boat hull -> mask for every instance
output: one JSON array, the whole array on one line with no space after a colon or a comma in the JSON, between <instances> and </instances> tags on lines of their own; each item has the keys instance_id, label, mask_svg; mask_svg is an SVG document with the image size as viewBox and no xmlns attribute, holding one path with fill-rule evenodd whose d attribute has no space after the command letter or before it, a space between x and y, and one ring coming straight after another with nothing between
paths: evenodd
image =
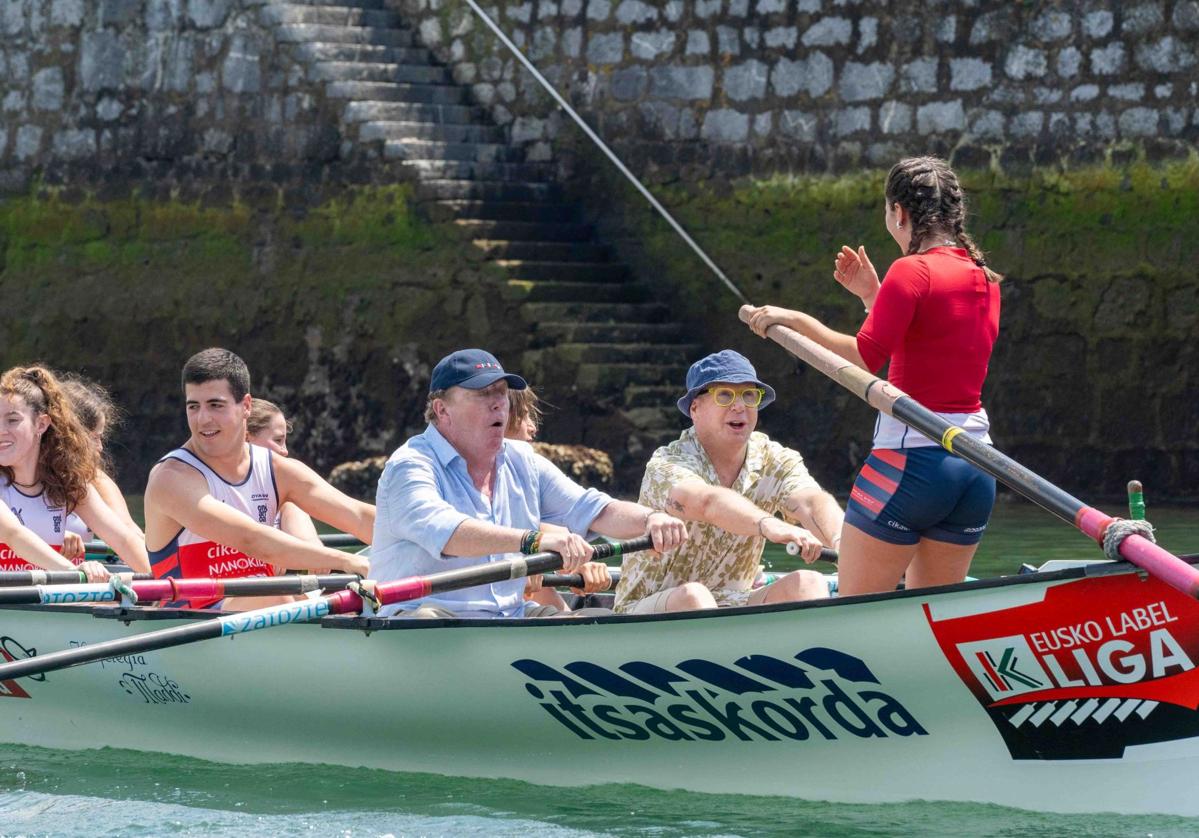
<instances>
[{"instance_id":1,"label":"boat hull","mask_svg":"<svg viewBox=\"0 0 1199 838\"><path fill-rule=\"evenodd\" d=\"M1045 811L1199 814L1191 782L1199 773L1199 604L1153 580L1126 572L1088 577L1080 570L1024 579L824 603L645 618L423 623L327 619L324 625L291 625L0 683L0 741L65 749L117 747L240 763L315 762L464 776L512 778L553 785L636 783L654 787L869 803L927 799L986 802ZM0 609L0 651L11 659L181 624L179 619L132 620L94 618L114 609L46 606Z\"/></svg>"}]
</instances>

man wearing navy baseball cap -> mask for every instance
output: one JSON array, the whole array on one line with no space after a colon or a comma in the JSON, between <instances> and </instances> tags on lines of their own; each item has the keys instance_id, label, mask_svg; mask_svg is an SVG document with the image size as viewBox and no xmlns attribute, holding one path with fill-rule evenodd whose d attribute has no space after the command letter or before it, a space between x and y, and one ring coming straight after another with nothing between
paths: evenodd
<instances>
[{"instance_id":1,"label":"man wearing navy baseball cap","mask_svg":"<svg viewBox=\"0 0 1199 838\"><path fill-rule=\"evenodd\" d=\"M657 551L674 550L686 537L686 525L671 515L579 486L525 442L504 439L509 410L508 390L528 387L523 377L505 371L494 355L480 349L464 349L447 355L433 369L425 414L429 426L398 449L386 463L377 491L377 514L372 545L371 579L386 581L512 558L515 553L560 552L566 572L574 571L594 554L584 537L589 531L621 539L650 533ZM554 608L525 602L523 578L434 595L382 609L383 616L401 611L410 616L481 618L554 616ZM542 522L563 526L567 531L540 531Z\"/></svg>"},{"instance_id":2,"label":"man wearing navy baseball cap","mask_svg":"<svg viewBox=\"0 0 1199 838\"><path fill-rule=\"evenodd\" d=\"M617 612L648 613L811 599L829 596L824 576L807 570L795 571L764 587L753 589L765 543L796 544L806 562L815 561L823 546L838 546L843 515L838 503L813 480L799 454L755 431L759 411L775 401L775 390L760 380L748 359L733 350L720 351L695 362L687 374L685 394L677 401L678 409L693 422L678 440L658 449L648 463L641 489L640 502L648 507L666 510L690 523L688 542L649 562L632 555L625 558L615 598ZM778 512L802 527L778 518Z\"/></svg>"}]
</instances>

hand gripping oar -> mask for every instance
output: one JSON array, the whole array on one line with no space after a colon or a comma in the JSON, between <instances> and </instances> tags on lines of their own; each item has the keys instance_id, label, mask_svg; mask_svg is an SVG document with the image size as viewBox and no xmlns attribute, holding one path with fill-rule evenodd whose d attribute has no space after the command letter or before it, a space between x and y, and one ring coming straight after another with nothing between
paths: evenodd
<instances>
[{"instance_id":1,"label":"hand gripping oar","mask_svg":"<svg viewBox=\"0 0 1199 838\"><path fill-rule=\"evenodd\" d=\"M245 612L228 614L212 619L0 664L0 680L36 675L120 655L136 654L209 639L294 623L316 620L331 614L359 612L363 599L348 589L329 595ZM438 593L550 572L562 567L562 557L555 552L536 555L377 584L374 594L383 605L420 598ZM653 542L648 535L631 540L595 545L594 560L602 560L651 548Z\"/></svg>"},{"instance_id":2,"label":"hand gripping oar","mask_svg":"<svg viewBox=\"0 0 1199 838\"><path fill-rule=\"evenodd\" d=\"M0 588L0 604L58 604L118 601L125 587L131 590L138 603L187 599L218 599L229 596L254 596L300 594L326 589L339 590L360 579L357 575L332 574L328 575L299 575L221 579L195 578L134 579L127 584L117 576L118 584L102 583L76 584L43 584L24 587Z\"/></svg>"},{"instance_id":3,"label":"hand gripping oar","mask_svg":"<svg viewBox=\"0 0 1199 838\"><path fill-rule=\"evenodd\" d=\"M1118 520L1089 506L992 447L971 437L960 428L924 407L890 383L882 380L791 329L777 324L767 328L767 335L778 344L874 407L894 417L992 476L1075 527L1104 546L1109 527ZM1190 596L1199 598L1199 571L1140 535L1132 534L1120 539L1115 547L1121 557ZM739 312L740 320L748 323L752 308L744 305Z\"/></svg>"}]
</instances>

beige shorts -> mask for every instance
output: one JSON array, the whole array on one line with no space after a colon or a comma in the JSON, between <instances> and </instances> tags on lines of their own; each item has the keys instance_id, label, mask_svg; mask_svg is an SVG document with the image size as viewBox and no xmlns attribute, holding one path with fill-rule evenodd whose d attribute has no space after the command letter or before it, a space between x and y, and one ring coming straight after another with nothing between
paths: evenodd
<instances>
[{"instance_id":1,"label":"beige shorts","mask_svg":"<svg viewBox=\"0 0 1199 838\"><path fill-rule=\"evenodd\" d=\"M650 595L623 609L623 613L641 615L667 613L667 600L675 588L669 588ZM753 590L719 590L712 593L719 607L741 606L746 605Z\"/></svg>"}]
</instances>

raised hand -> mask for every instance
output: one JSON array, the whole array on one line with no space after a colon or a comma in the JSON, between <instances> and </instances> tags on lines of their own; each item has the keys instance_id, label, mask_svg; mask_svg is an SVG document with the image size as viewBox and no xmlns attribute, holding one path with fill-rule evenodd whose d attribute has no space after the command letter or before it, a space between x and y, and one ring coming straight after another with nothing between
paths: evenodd
<instances>
[{"instance_id":1,"label":"raised hand","mask_svg":"<svg viewBox=\"0 0 1199 838\"><path fill-rule=\"evenodd\" d=\"M85 548L83 538L78 534L72 531L68 531L63 533L63 544L61 550L61 555L65 558L73 561L85 555Z\"/></svg>"},{"instance_id":2,"label":"raised hand","mask_svg":"<svg viewBox=\"0 0 1199 838\"><path fill-rule=\"evenodd\" d=\"M780 324L789 325L790 317L794 314L791 310L776 306L766 305L754 307L748 321L749 326L753 332L761 337L765 338L767 330L770 326Z\"/></svg>"},{"instance_id":3,"label":"raised hand","mask_svg":"<svg viewBox=\"0 0 1199 838\"><path fill-rule=\"evenodd\" d=\"M833 277L836 281L864 302L868 308L877 294L880 284L876 270L867 255L864 246L859 246L856 251L844 245L835 258Z\"/></svg>"}]
</instances>

